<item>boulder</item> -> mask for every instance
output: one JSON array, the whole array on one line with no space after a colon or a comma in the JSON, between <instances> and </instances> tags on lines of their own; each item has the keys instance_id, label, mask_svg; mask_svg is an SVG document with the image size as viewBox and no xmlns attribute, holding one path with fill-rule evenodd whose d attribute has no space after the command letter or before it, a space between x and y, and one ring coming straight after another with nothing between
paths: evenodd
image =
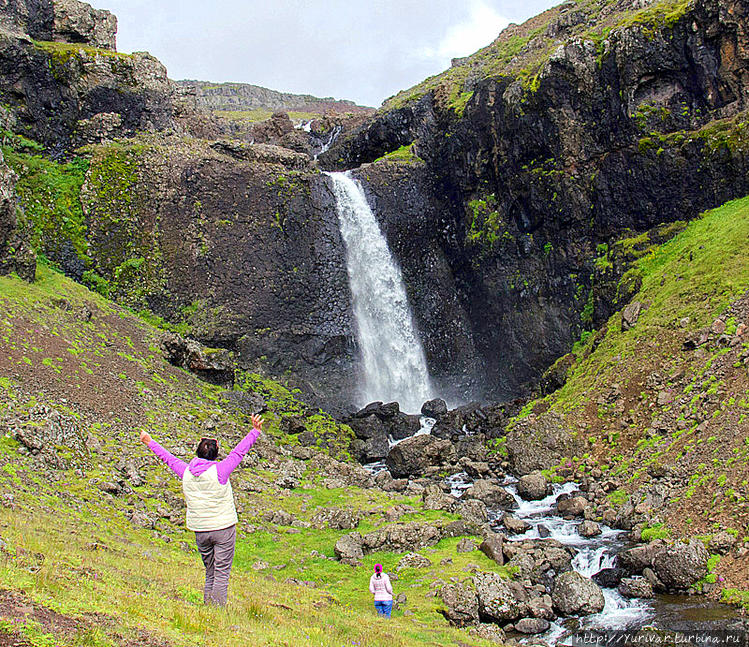
<instances>
[{"instance_id":1,"label":"boulder","mask_svg":"<svg viewBox=\"0 0 749 647\"><path fill-rule=\"evenodd\" d=\"M365 441L377 437L381 437L387 439L387 435L384 427L380 419L373 414L362 416L360 411L350 419L345 421L351 428L357 438Z\"/></svg>"},{"instance_id":2,"label":"boulder","mask_svg":"<svg viewBox=\"0 0 749 647\"><path fill-rule=\"evenodd\" d=\"M654 597L653 588L650 582L645 577L641 577L623 578L618 586L618 590L623 597L630 598L644 598L649 599Z\"/></svg>"},{"instance_id":3,"label":"boulder","mask_svg":"<svg viewBox=\"0 0 749 647\"><path fill-rule=\"evenodd\" d=\"M351 509L329 508L320 508L311 519L312 526L317 529L328 528L336 530L346 530L355 529L359 524L363 516L360 510Z\"/></svg>"},{"instance_id":4,"label":"boulder","mask_svg":"<svg viewBox=\"0 0 749 647\"><path fill-rule=\"evenodd\" d=\"M504 536L498 533L492 533L485 537L481 544L478 546L480 551L500 565L504 564L503 548Z\"/></svg>"},{"instance_id":5,"label":"boulder","mask_svg":"<svg viewBox=\"0 0 749 647\"><path fill-rule=\"evenodd\" d=\"M517 508L518 504L512 495L507 490L487 479L481 479L474 482L474 484L464 492L463 499L476 499L481 501L489 507L509 510Z\"/></svg>"},{"instance_id":6,"label":"boulder","mask_svg":"<svg viewBox=\"0 0 749 647\"><path fill-rule=\"evenodd\" d=\"M606 568L598 572L592 576L592 580L601 587L606 588L616 588L627 573L623 568Z\"/></svg>"},{"instance_id":7,"label":"boulder","mask_svg":"<svg viewBox=\"0 0 749 647\"><path fill-rule=\"evenodd\" d=\"M528 608L525 602L518 599L514 591L510 586L507 580L502 579L499 574L492 572L478 572L473 578L476 594L478 598L480 618L485 621L496 622L502 624L516 619L525 615Z\"/></svg>"},{"instance_id":8,"label":"boulder","mask_svg":"<svg viewBox=\"0 0 749 647\"><path fill-rule=\"evenodd\" d=\"M386 526L365 535L362 539L363 548L367 553L380 551L399 552L410 552L417 549L436 544L442 537L442 530L437 526L425 523L412 522L404 524L398 524Z\"/></svg>"},{"instance_id":9,"label":"boulder","mask_svg":"<svg viewBox=\"0 0 749 647\"><path fill-rule=\"evenodd\" d=\"M384 421L383 425L393 440L400 440L408 438L414 435L420 428L420 417L416 415L411 415L399 412L397 412Z\"/></svg>"},{"instance_id":10,"label":"boulder","mask_svg":"<svg viewBox=\"0 0 749 647\"><path fill-rule=\"evenodd\" d=\"M447 406L444 400L440 399L434 399L424 403L421 408L422 415L435 419L439 419L443 415L447 413Z\"/></svg>"},{"instance_id":11,"label":"boulder","mask_svg":"<svg viewBox=\"0 0 749 647\"><path fill-rule=\"evenodd\" d=\"M529 416L518 421L508 433L506 444L509 462L515 472L522 475L538 470L549 469L557 465L563 457L583 454L585 445L582 436L567 427L561 416L551 411L538 416Z\"/></svg>"},{"instance_id":12,"label":"boulder","mask_svg":"<svg viewBox=\"0 0 749 647\"><path fill-rule=\"evenodd\" d=\"M462 583L451 583L442 587L440 591L440 597L447 608L443 613L450 623L460 627L477 624L479 620L479 604L477 595L474 587L472 581L467 581Z\"/></svg>"},{"instance_id":13,"label":"boulder","mask_svg":"<svg viewBox=\"0 0 749 647\"><path fill-rule=\"evenodd\" d=\"M484 478L491 474L492 471L488 463L483 461L472 461L468 459L462 459L461 463L465 471L471 478L476 479Z\"/></svg>"},{"instance_id":14,"label":"boulder","mask_svg":"<svg viewBox=\"0 0 749 647\"><path fill-rule=\"evenodd\" d=\"M582 516L584 513L585 509L588 505L588 501L583 496L576 496L559 500L556 505L557 513L564 518L569 519Z\"/></svg>"},{"instance_id":15,"label":"boulder","mask_svg":"<svg viewBox=\"0 0 749 647\"><path fill-rule=\"evenodd\" d=\"M465 553L472 552L477 549L476 543L472 540L464 536L458 543L456 547L456 552L461 553Z\"/></svg>"},{"instance_id":16,"label":"boulder","mask_svg":"<svg viewBox=\"0 0 749 647\"><path fill-rule=\"evenodd\" d=\"M725 531L721 531L711 538L708 544L710 552L722 555L727 554L736 543L736 537L733 535Z\"/></svg>"},{"instance_id":17,"label":"boulder","mask_svg":"<svg viewBox=\"0 0 749 647\"><path fill-rule=\"evenodd\" d=\"M640 545L621 551L617 557L617 565L630 574L637 574L642 573L645 568L653 566L653 559L656 553L660 551L665 545L663 541L655 541L648 544Z\"/></svg>"},{"instance_id":18,"label":"boulder","mask_svg":"<svg viewBox=\"0 0 749 647\"><path fill-rule=\"evenodd\" d=\"M515 629L517 632L525 634L532 635L543 633L549 629L550 624L547 620L540 618L523 618L514 623Z\"/></svg>"},{"instance_id":19,"label":"boulder","mask_svg":"<svg viewBox=\"0 0 749 647\"><path fill-rule=\"evenodd\" d=\"M581 536L586 537L591 537L596 536L601 534L601 529L599 524L591 520L585 520L578 525L578 532Z\"/></svg>"},{"instance_id":20,"label":"boulder","mask_svg":"<svg viewBox=\"0 0 749 647\"><path fill-rule=\"evenodd\" d=\"M519 496L527 500L540 500L545 498L551 491L550 485L546 478L539 472L534 472L520 477L517 484L517 491Z\"/></svg>"},{"instance_id":21,"label":"boulder","mask_svg":"<svg viewBox=\"0 0 749 647\"><path fill-rule=\"evenodd\" d=\"M433 437L425 434L411 438L407 438L390 449L386 461L387 466L394 478L403 478L422 474L429 467L442 465L448 462L453 462L456 458L455 450L451 442Z\"/></svg>"},{"instance_id":22,"label":"boulder","mask_svg":"<svg viewBox=\"0 0 749 647\"><path fill-rule=\"evenodd\" d=\"M707 574L707 564L709 555L702 542L693 538L687 543L678 542L661 548L653 557L652 566L655 573L668 591L677 591L687 589L698 580Z\"/></svg>"},{"instance_id":23,"label":"boulder","mask_svg":"<svg viewBox=\"0 0 749 647\"><path fill-rule=\"evenodd\" d=\"M502 519L502 523L506 530L511 534L522 534L531 528L530 524L523 520L514 517L508 514L505 514Z\"/></svg>"},{"instance_id":24,"label":"boulder","mask_svg":"<svg viewBox=\"0 0 749 647\"><path fill-rule=\"evenodd\" d=\"M489 642L494 642L503 645L506 643L506 635L502 628L492 623L480 623L476 626L472 627L468 630L469 634Z\"/></svg>"},{"instance_id":25,"label":"boulder","mask_svg":"<svg viewBox=\"0 0 749 647\"><path fill-rule=\"evenodd\" d=\"M486 505L481 501L474 499L471 500L459 501L453 512L458 515L468 522L480 525L488 521L488 513Z\"/></svg>"},{"instance_id":26,"label":"boulder","mask_svg":"<svg viewBox=\"0 0 749 647\"><path fill-rule=\"evenodd\" d=\"M79 43L108 50L116 50L117 18L107 10L98 10L83 2L76 0L54 0L54 29L53 40L71 43Z\"/></svg>"},{"instance_id":27,"label":"boulder","mask_svg":"<svg viewBox=\"0 0 749 647\"><path fill-rule=\"evenodd\" d=\"M637 301L632 301L622 310L621 327L622 331L626 331L632 328L637 323L643 307L641 302Z\"/></svg>"},{"instance_id":28,"label":"boulder","mask_svg":"<svg viewBox=\"0 0 749 647\"><path fill-rule=\"evenodd\" d=\"M396 566L395 570L398 571L404 568L426 568L432 565L431 560L417 553L409 553L399 560Z\"/></svg>"},{"instance_id":29,"label":"boulder","mask_svg":"<svg viewBox=\"0 0 749 647\"><path fill-rule=\"evenodd\" d=\"M455 498L445 492L436 484L427 485L422 496L423 505L425 510L438 510L453 511L456 507L458 503Z\"/></svg>"},{"instance_id":30,"label":"boulder","mask_svg":"<svg viewBox=\"0 0 749 647\"><path fill-rule=\"evenodd\" d=\"M335 554L341 562L347 564L355 566L361 565L361 561L364 557L362 536L357 532L342 536L338 539L334 547Z\"/></svg>"},{"instance_id":31,"label":"boulder","mask_svg":"<svg viewBox=\"0 0 749 647\"><path fill-rule=\"evenodd\" d=\"M182 337L175 333L167 332L161 337L160 344L164 358L171 364L185 369L193 373L203 380L212 384L231 387L234 382L234 369L230 352L223 349L213 349L205 348L196 340Z\"/></svg>"},{"instance_id":32,"label":"boulder","mask_svg":"<svg viewBox=\"0 0 749 647\"><path fill-rule=\"evenodd\" d=\"M604 596L599 586L589 579L574 571L569 571L557 577L555 581L552 593L552 600L554 608L560 615L568 616L573 615L586 615L600 612L604 608L605 602Z\"/></svg>"}]
</instances>

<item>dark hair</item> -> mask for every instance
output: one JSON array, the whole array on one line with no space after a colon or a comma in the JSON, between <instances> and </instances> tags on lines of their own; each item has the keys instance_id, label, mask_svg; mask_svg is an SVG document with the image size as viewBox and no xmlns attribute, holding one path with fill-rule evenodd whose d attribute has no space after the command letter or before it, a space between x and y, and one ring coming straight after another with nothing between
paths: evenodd
<instances>
[{"instance_id":1,"label":"dark hair","mask_svg":"<svg viewBox=\"0 0 749 647\"><path fill-rule=\"evenodd\" d=\"M214 439L202 438L197 447L196 453L198 457L209 460L215 460L218 456L218 442Z\"/></svg>"}]
</instances>

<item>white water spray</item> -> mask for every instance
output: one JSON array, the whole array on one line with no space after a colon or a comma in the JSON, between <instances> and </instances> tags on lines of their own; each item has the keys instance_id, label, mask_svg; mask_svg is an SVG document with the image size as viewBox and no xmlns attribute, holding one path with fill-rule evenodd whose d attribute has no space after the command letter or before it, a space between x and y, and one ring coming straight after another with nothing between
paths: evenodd
<instances>
[{"instance_id":1,"label":"white water spray","mask_svg":"<svg viewBox=\"0 0 749 647\"><path fill-rule=\"evenodd\" d=\"M347 173L328 173L332 180L341 232L346 250L348 275L363 362L362 405L375 400L398 401L402 410L416 412L431 395L431 387L423 349L412 318L400 269L394 261L384 237L368 204L361 185Z\"/></svg>"}]
</instances>

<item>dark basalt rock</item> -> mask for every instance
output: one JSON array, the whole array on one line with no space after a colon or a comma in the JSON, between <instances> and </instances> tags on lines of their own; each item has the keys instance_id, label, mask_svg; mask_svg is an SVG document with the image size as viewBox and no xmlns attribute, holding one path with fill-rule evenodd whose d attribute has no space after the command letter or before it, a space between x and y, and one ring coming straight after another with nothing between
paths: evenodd
<instances>
[{"instance_id":1,"label":"dark basalt rock","mask_svg":"<svg viewBox=\"0 0 749 647\"><path fill-rule=\"evenodd\" d=\"M447 107L439 91L431 91L410 104L380 112L351 136L340 139L320 160L327 167L352 168L410 143L423 163L370 163L359 172L381 225L402 268L431 369L438 383L451 374L465 397L507 399L521 394L580 337L582 312L589 300L594 306L590 327L596 327L630 300L638 285L618 282L627 264L615 262L607 278L596 274L597 245L614 241L628 230L644 232L663 222L682 220L749 192L749 164L739 145L718 145L706 127L719 118L741 122L749 103L749 50L746 30L747 4L738 0L700 0L669 28L646 28L636 23L610 34L604 56L581 38L561 44L542 68L537 87L529 90L509 74L499 79L471 79L472 95L461 117ZM562 385L565 371L561 365L557 374L547 376L546 391ZM557 27L553 38L563 39L566 27ZM731 121L722 123L729 133L737 131ZM668 137L685 130L685 138Z\"/></svg>"}]
</instances>

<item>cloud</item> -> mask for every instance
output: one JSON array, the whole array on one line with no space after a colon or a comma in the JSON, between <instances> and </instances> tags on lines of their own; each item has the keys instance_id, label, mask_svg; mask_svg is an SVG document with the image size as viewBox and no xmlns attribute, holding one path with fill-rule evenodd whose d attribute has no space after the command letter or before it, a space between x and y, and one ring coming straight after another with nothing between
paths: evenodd
<instances>
[{"instance_id":1,"label":"cloud","mask_svg":"<svg viewBox=\"0 0 749 647\"><path fill-rule=\"evenodd\" d=\"M508 19L498 13L494 8L479 0L473 0L470 7L470 12L465 20L449 28L440 42L434 47L426 47L421 49L421 55L427 59L435 59L446 62L455 57L462 57L467 56L492 42L509 23Z\"/></svg>"}]
</instances>

